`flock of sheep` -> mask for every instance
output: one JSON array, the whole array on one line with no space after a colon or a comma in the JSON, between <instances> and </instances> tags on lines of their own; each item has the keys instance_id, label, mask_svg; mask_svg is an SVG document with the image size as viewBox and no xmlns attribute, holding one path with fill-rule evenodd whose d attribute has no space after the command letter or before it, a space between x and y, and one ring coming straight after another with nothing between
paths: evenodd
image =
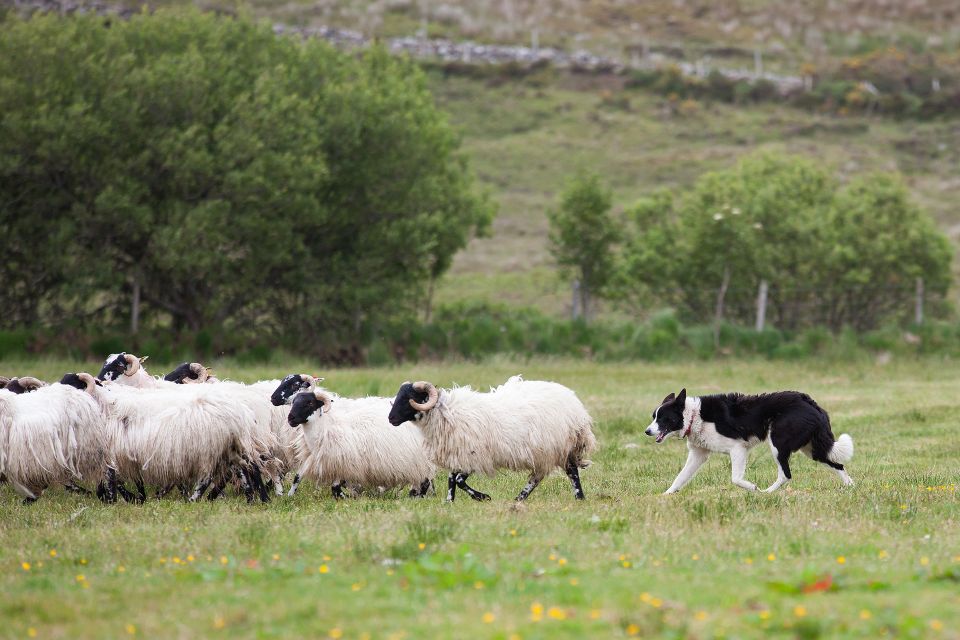
<instances>
[{"instance_id":1,"label":"flock of sheep","mask_svg":"<svg viewBox=\"0 0 960 640\"><path fill-rule=\"evenodd\" d=\"M529 472L529 480L516 498L524 501L547 474L559 467L569 476L576 499L584 498L578 470L589 465L588 455L596 447L591 417L574 392L558 383L522 380L518 375L485 394L466 387L439 389L427 381L402 384L395 399L379 397L345 398L319 386L322 379L303 374L249 384L218 380L200 363L184 363L162 378L148 375L142 358L124 353L109 355L97 378L87 373L67 373L58 383L48 384L34 378L0 378L0 480L6 480L26 502L34 502L49 486L96 495L105 502L146 500L148 487L154 488L158 498L176 489L188 500L216 499L231 487L251 501L284 494L283 479L288 472L295 473L287 495L293 495L303 477L330 488L335 499L361 491L409 486L412 498L429 495L437 468L449 469L447 499L452 501L458 488L477 501L491 498L466 484L470 473L494 474L498 468Z\"/></svg>"}]
</instances>

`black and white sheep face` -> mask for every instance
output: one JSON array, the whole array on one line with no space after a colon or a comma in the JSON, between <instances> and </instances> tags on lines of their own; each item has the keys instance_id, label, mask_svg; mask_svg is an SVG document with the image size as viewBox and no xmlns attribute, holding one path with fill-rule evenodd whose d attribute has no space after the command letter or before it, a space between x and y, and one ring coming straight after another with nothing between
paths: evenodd
<instances>
[{"instance_id":1,"label":"black and white sheep face","mask_svg":"<svg viewBox=\"0 0 960 640\"><path fill-rule=\"evenodd\" d=\"M124 352L109 356L105 362L100 372L97 376L98 380L111 381L118 380L126 371L129 364L125 358L127 354Z\"/></svg>"},{"instance_id":2,"label":"black and white sheep face","mask_svg":"<svg viewBox=\"0 0 960 640\"><path fill-rule=\"evenodd\" d=\"M310 388L312 381L309 376L302 374L290 374L283 379L271 396L271 401L274 406L281 406L287 404L293 396L302 391Z\"/></svg>"},{"instance_id":3,"label":"black and white sheep face","mask_svg":"<svg viewBox=\"0 0 960 640\"><path fill-rule=\"evenodd\" d=\"M29 389L25 388L20 384L18 379L12 379L5 385L4 390L16 394L21 394L29 392Z\"/></svg>"},{"instance_id":4,"label":"black and white sheep face","mask_svg":"<svg viewBox=\"0 0 960 640\"><path fill-rule=\"evenodd\" d=\"M323 402L317 398L315 394L311 392L305 392L303 393L298 393L294 398L288 417L288 423L291 427L295 428L307 422L311 416L318 412L322 412Z\"/></svg>"},{"instance_id":5,"label":"black and white sheep face","mask_svg":"<svg viewBox=\"0 0 960 640\"><path fill-rule=\"evenodd\" d=\"M399 426L405 422L414 420L419 412L414 409L410 403L411 399L416 402L421 404L426 402L429 394L425 391L418 391L413 388L413 383L405 382L400 388L391 408L388 419L393 426Z\"/></svg>"},{"instance_id":6,"label":"black and white sheep face","mask_svg":"<svg viewBox=\"0 0 960 640\"><path fill-rule=\"evenodd\" d=\"M183 384L185 379L196 380L199 378L198 372L191 368L191 363L187 362L183 362L172 371L164 376L164 381L173 382L177 384Z\"/></svg>"}]
</instances>

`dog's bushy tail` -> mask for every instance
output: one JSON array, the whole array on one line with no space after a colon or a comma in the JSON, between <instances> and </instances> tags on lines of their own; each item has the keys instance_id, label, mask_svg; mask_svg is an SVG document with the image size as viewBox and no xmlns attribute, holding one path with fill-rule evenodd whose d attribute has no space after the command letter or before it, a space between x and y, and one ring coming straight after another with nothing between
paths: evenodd
<instances>
[{"instance_id":1,"label":"dog's bushy tail","mask_svg":"<svg viewBox=\"0 0 960 640\"><path fill-rule=\"evenodd\" d=\"M854 452L854 443L852 437L847 434L841 434L833 444L827 455L829 460L837 464L847 464L853 456Z\"/></svg>"}]
</instances>

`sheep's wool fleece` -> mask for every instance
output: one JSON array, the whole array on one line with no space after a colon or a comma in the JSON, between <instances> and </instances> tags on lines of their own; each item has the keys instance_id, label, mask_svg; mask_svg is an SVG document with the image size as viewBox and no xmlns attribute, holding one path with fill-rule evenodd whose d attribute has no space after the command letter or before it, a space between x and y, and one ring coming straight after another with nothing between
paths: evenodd
<instances>
[{"instance_id":1,"label":"sheep's wool fleece","mask_svg":"<svg viewBox=\"0 0 960 640\"><path fill-rule=\"evenodd\" d=\"M492 475L500 468L546 475L556 467L563 468L571 457L581 467L590 463L584 458L595 449L596 443L592 430L592 418L572 390L558 383L541 381L526 381L515 375L501 386L486 393L477 392L468 387L439 390L438 404L415 422L423 431L427 447L437 465L451 470Z\"/></svg>"},{"instance_id":2,"label":"sheep's wool fleece","mask_svg":"<svg viewBox=\"0 0 960 640\"><path fill-rule=\"evenodd\" d=\"M208 389L196 392L191 389L139 389L110 386L94 390L104 409L112 459L121 477L131 478L142 477L146 483L164 486L181 482L194 482L223 472L224 467L234 463L240 451L252 449L248 426L254 419L251 410L227 394L210 393Z\"/></svg>"},{"instance_id":3,"label":"sheep's wool fleece","mask_svg":"<svg viewBox=\"0 0 960 640\"><path fill-rule=\"evenodd\" d=\"M99 480L104 470L105 450L106 446L100 411L95 401L87 394L65 385L54 384L23 395L3 393L0 399L0 474L5 474L19 494L36 499L45 487L57 483L71 483L86 480Z\"/></svg>"},{"instance_id":4,"label":"sheep's wool fleece","mask_svg":"<svg viewBox=\"0 0 960 640\"><path fill-rule=\"evenodd\" d=\"M303 426L303 438L297 443L301 474L319 483L330 484L340 481L371 487L380 486L390 488L410 484L418 485L425 479L434 477L436 469L427 455L422 436L417 428L408 422L394 428L387 419L392 399L373 397L354 399L336 398L327 413L314 412Z\"/></svg>"}]
</instances>

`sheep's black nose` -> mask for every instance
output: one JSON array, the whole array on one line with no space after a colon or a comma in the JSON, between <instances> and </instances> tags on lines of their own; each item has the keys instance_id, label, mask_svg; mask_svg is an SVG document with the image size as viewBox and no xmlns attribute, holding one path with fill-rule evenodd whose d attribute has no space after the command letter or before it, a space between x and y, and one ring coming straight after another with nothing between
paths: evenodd
<instances>
[{"instance_id":1,"label":"sheep's black nose","mask_svg":"<svg viewBox=\"0 0 960 640\"><path fill-rule=\"evenodd\" d=\"M645 430L645 434L648 435L652 435L651 430L649 427Z\"/></svg>"}]
</instances>

